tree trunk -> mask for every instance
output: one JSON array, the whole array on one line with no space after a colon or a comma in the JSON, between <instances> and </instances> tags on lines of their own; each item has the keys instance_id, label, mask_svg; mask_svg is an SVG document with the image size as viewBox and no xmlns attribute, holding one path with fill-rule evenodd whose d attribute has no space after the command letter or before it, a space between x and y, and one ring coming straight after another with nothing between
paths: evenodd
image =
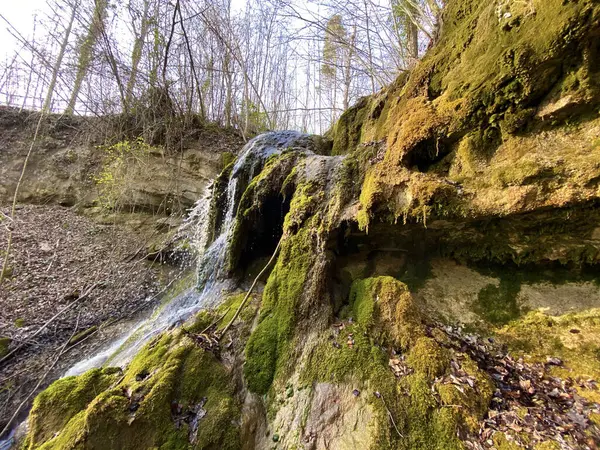
<instances>
[{"instance_id":1,"label":"tree trunk","mask_svg":"<svg viewBox=\"0 0 600 450\"><path fill-rule=\"evenodd\" d=\"M65 113L68 114L73 114L77 100L83 81L87 74L93 55L94 50L99 36L104 26L104 22L107 14L108 0L95 0L95 6L91 22L87 34L80 47L78 61L77 72L72 92Z\"/></svg>"},{"instance_id":2,"label":"tree trunk","mask_svg":"<svg viewBox=\"0 0 600 450\"><path fill-rule=\"evenodd\" d=\"M130 76L126 87L125 104L128 111L131 107L133 98L133 92L137 78L138 70L143 51L143 47L148 33L150 21L149 18L149 12L150 0L144 0L144 9L138 36L136 36L132 53L132 64Z\"/></svg>"},{"instance_id":3,"label":"tree trunk","mask_svg":"<svg viewBox=\"0 0 600 450\"><path fill-rule=\"evenodd\" d=\"M44 103L42 109L45 112L49 112L57 80L57 78L68 43L79 2L77 0L73 5L69 22L64 34L59 53L52 72L52 76Z\"/></svg>"}]
</instances>

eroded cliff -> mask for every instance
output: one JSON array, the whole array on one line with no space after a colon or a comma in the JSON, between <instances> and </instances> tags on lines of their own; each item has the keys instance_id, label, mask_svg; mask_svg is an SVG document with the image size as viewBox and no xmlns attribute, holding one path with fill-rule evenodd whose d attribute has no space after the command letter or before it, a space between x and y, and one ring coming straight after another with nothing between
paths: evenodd
<instances>
[{"instance_id":1,"label":"eroded cliff","mask_svg":"<svg viewBox=\"0 0 600 450\"><path fill-rule=\"evenodd\" d=\"M220 234L234 175L244 169L251 175L235 201L235 221L227 236L227 270L232 277L246 277L275 253L277 257L259 299L255 297L227 335L220 334L242 298L232 296L218 308L201 313L193 322L153 340L119 376L106 370L59 381L37 399L26 444L31 448L367 448L440 449L463 448L595 448L600 440L600 397L596 381L600 375L600 289L598 284L600 167L599 3L590 0L498 1L452 0L446 6L439 41L412 72L401 76L392 86L348 110L332 130L333 155L322 155L324 147L294 144L274 152L258 165L231 163L216 181L210 220L213 240ZM82 387L67 418L58 420L54 412L63 384L83 385L96 379L94 396Z\"/></svg>"}]
</instances>

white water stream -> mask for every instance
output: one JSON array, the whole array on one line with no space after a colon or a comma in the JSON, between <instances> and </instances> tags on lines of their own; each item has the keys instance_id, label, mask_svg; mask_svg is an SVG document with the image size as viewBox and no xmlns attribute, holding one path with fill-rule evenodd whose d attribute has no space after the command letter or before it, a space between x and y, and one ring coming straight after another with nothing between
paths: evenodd
<instances>
[{"instance_id":1,"label":"white water stream","mask_svg":"<svg viewBox=\"0 0 600 450\"><path fill-rule=\"evenodd\" d=\"M227 278L225 268L229 239L234 228L236 211L243 192L255 176L259 174L268 158L290 148L309 150L313 142L307 135L292 131L283 131L263 134L248 142L242 150L231 172L227 188L227 195L224 214L218 237L205 249L207 242L208 220L212 189L208 188L205 194L190 212L181 230L189 239L191 244L198 253L198 285L178 295L169 302L158 307L150 316L125 325L125 331L113 341L96 353L79 361L66 371L64 376L77 375L93 368L105 366L126 366L140 349L153 337L166 330L182 323L200 310L216 306L222 296L222 292L234 288L234 281ZM12 448L14 428L7 437L0 440L0 450Z\"/></svg>"},{"instance_id":2,"label":"white water stream","mask_svg":"<svg viewBox=\"0 0 600 450\"><path fill-rule=\"evenodd\" d=\"M129 330L101 351L77 363L66 372L65 376L80 374L90 369L107 365L124 367L150 339L165 330L182 323L200 310L216 306L222 296L222 292L233 288L233 281L226 278L225 268L229 239L234 228L236 211L243 191L254 177L261 171L265 162L271 155L280 153L287 148L306 148L306 135L296 132L284 131L263 134L252 140L243 148L233 168L228 182L225 214L218 237L204 250L206 244L209 208L211 200L210 195L205 195L192 210L183 227L191 228L191 241L200 255L198 265L198 285L178 295L167 304L159 307L150 317L133 324Z\"/></svg>"}]
</instances>

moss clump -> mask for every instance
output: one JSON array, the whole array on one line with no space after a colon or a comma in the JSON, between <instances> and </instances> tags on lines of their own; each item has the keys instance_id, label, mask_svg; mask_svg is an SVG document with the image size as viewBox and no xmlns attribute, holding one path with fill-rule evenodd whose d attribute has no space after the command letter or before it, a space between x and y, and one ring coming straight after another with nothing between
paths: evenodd
<instances>
[{"instance_id":1,"label":"moss clump","mask_svg":"<svg viewBox=\"0 0 600 450\"><path fill-rule=\"evenodd\" d=\"M381 341L390 340L396 345L402 348L407 348L412 345L423 331L420 323L421 317L405 284L391 277L378 277L355 281L351 286L350 303L356 321L365 328L375 337Z\"/></svg>"},{"instance_id":2,"label":"moss clump","mask_svg":"<svg viewBox=\"0 0 600 450\"><path fill-rule=\"evenodd\" d=\"M12 341L10 338L6 337L0 337L0 358L4 357L5 356L9 353L9 348Z\"/></svg>"},{"instance_id":3,"label":"moss clump","mask_svg":"<svg viewBox=\"0 0 600 450\"><path fill-rule=\"evenodd\" d=\"M311 352L307 362L303 367L300 377L300 383L310 386L318 382L352 385L364 391L364 395L371 392L377 392L383 396L385 403L379 398L372 396L367 397L369 404L373 408L374 416L373 422L369 425L372 429L374 448L388 449L397 448L398 436L391 427L388 413L385 407L389 408L396 419L404 412L397 408L398 391L396 379L388 366L388 355L381 347L374 345L363 326L356 323L346 325L332 340L328 333L323 334L317 345Z\"/></svg>"},{"instance_id":4,"label":"moss clump","mask_svg":"<svg viewBox=\"0 0 600 450\"><path fill-rule=\"evenodd\" d=\"M381 398L373 397L370 402L377 413L378 448L423 449L463 449L459 435L464 432L477 433L480 421L486 412L495 387L486 374L479 370L476 363L463 354L457 354L441 345L438 341L446 342L445 335L440 329L432 332L436 339L428 338L419 320L405 285L389 276L355 281L351 288L350 305L355 320L325 334L311 353L301 375L301 382L307 384L318 382L359 385L381 394ZM390 355L377 343L384 341L397 343L392 336L404 336L404 363L415 372L397 379L389 368L390 359L399 357ZM473 381L472 385L465 384L459 391L453 384L440 381L450 367L451 358ZM404 329L410 336L394 331L394 327L401 327L406 322L412 325ZM403 437L398 436L389 419L391 413Z\"/></svg>"},{"instance_id":5,"label":"moss clump","mask_svg":"<svg viewBox=\"0 0 600 450\"><path fill-rule=\"evenodd\" d=\"M516 158L509 162L493 154L508 140L523 148L516 134L532 131L540 124L539 106L548 103L548 111L568 110L578 118L595 110L595 101L600 91L595 68L590 62L598 52L594 43L595 24L600 17L600 9L594 1L568 2L549 0L540 6L530 2L504 2L501 9L494 1L462 0L450 2L445 6L439 40L407 78L391 88L385 97L377 123L384 122L387 147L385 157L369 170L362 189L358 219L362 229L368 229L369 220L417 219L445 211L464 217L510 207L500 193L482 192L476 185L478 181L492 179L487 175L480 175L486 165L504 167L497 176L498 189L548 178L543 167L526 166ZM445 169L437 170L441 161L450 168L450 176L465 184L463 193L468 194L455 206L457 199L447 202L452 193L443 189L430 198L417 199L417 185L426 180L431 187L424 192L432 192L433 179L407 175L405 170L425 172L443 181ZM375 96L356 107L365 117L358 122L351 121L354 139L365 139L363 130L371 125L367 105L377 103ZM546 161L547 147L537 134L528 140L533 161ZM521 191L518 195L531 196L518 207L531 206L532 192ZM348 129L348 115L337 124L342 129ZM433 210L440 199L444 205L437 211ZM576 167L571 176L584 171Z\"/></svg>"},{"instance_id":6,"label":"moss clump","mask_svg":"<svg viewBox=\"0 0 600 450\"><path fill-rule=\"evenodd\" d=\"M403 378L400 383L400 389L406 393L400 400L400 410L404 412L398 420L398 425L405 438L401 442L400 449L460 449L462 446L457 436L458 418L456 412L448 408L440 408L431 390L431 382L424 374L416 373Z\"/></svg>"},{"instance_id":7,"label":"moss clump","mask_svg":"<svg viewBox=\"0 0 600 450\"><path fill-rule=\"evenodd\" d=\"M370 104L369 98L363 97L353 106L344 112L334 126L332 134L333 134L334 142L332 152L333 155L341 155L347 153L358 145L361 141L362 127L366 120Z\"/></svg>"},{"instance_id":8,"label":"moss clump","mask_svg":"<svg viewBox=\"0 0 600 450\"><path fill-rule=\"evenodd\" d=\"M71 419L86 408L98 393L105 390L120 377L119 369L110 369L94 369L78 377L68 377L60 379L36 397L29 418L29 436L30 448L35 448L40 444L52 439L56 433L60 432Z\"/></svg>"},{"instance_id":9,"label":"moss clump","mask_svg":"<svg viewBox=\"0 0 600 450\"><path fill-rule=\"evenodd\" d=\"M221 164L223 169L227 167L232 163L235 161L236 155L231 152L226 151L221 154Z\"/></svg>"},{"instance_id":10,"label":"moss clump","mask_svg":"<svg viewBox=\"0 0 600 450\"><path fill-rule=\"evenodd\" d=\"M68 345L73 345L85 339L89 336L94 333L98 330L98 326L92 326L74 335L69 341Z\"/></svg>"},{"instance_id":11,"label":"moss clump","mask_svg":"<svg viewBox=\"0 0 600 450\"><path fill-rule=\"evenodd\" d=\"M36 399L30 418L31 430L28 440L30 448L91 448L124 449L155 448L174 449L239 448L239 429L235 422L239 414L239 406L233 396L233 389L228 372L213 355L199 348L181 333L176 332L159 336L140 351L121 378L115 373L100 384L83 384L87 379L96 380L103 371L89 372L79 377L71 377L54 383ZM64 395L73 395L74 402L64 402ZM194 430L191 425L197 416L199 426ZM66 412L59 408L69 408Z\"/></svg>"},{"instance_id":12,"label":"moss clump","mask_svg":"<svg viewBox=\"0 0 600 450\"><path fill-rule=\"evenodd\" d=\"M537 311L531 312L501 328L496 330L497 339L508 346L510 350L532 361L538 361L545 362L547 356L554 356L564 360L564 366L551 368L553 372L558 376L572 377L577 376L597 379L600 375L600 310L593 309L585 312L565 314L561 316L552 317ZM580 395L588 395L583 390Z\"/></svg>"},{"instance_id":13,"label":"moss clump","mask_svg":"<svg viewBox=\"0 0 600 450\"><path fill-rule=\"evenodd\" d=\"M460 391L452 384L446 384L433 379L431 374L444 372L447 368L449 354L440 358L440 349L435 349L436 343L422 341L415 345L419 352L432 350L439 364L432 365L425 363L423 358L417 365L420 369L400 380L398 391L404 394L399 399L398 407L401 412L398 423L405 438L399 447L405 449L460 449L464 448L458 435L465 433L478 433L479 423L487 411L494 389L493 384L487 375L480 371L472 360L466 358L454 361L475 381L473 386L464 385ZM406 360L415 358L409 355Z\"/></svg>"},{"instance_id":14,"label":"moss clump","mask_svg":"<svg viewBox=\"0 0 600 450\"><path fill-rule=\"evenodd\" d=\"M386 352L372 343L364 327L358 324L353 325L349 324L342 329L339 334L331 339L324 339L312 352L300 379L304 383L311 384L315 382L341 383L353 380L362 382L375 381L374 386L378 389L383 388L395 379L387 366L388 358Z\"/></svg>"},{"instance_id":15,"label":"moss clump","mask_svg":"<svg viewBox=\"0 0 600 450\"><path fill-rule=\"evenodd\" d=\"M296 309L301 300L305 282L311 267L311 256L314 250L310 238L312 233L310 227L305 227L296 234L288 237L282 246L281 253L269 278L263 294L263 302L258 325L250 337L246 346L246 361L244 367L244 374L250 390L257 393L264 394L268 391L275 376L276 370L282 365L282 361L289 350L288 346L293 336L294 327L296 322Z\"/></svg>"},{"instance_id":16,"label":"moss clump","mask_svg":"<svg viewBox=\"0 0 600 450\"><path fill-rule=\"evenodd\" d=\"M474 311L490 323L498 325L505 324L521 315L521 311L517 301L517 297L521 288L520 282L513 282L507 279L501 279L499 286L490 284L481 289L474 307Z\"/></svg>"},{"instance_id":17,"label":"moss clump","mask_svg":"<svg viewBox=\"0 0 600 450\"><path fill-rule=\"evenodd\" d=\"M409 365L414 368L416 372L426 375L430 379L434 378L443 374L448 368L450 361L450 355L448 351L442 347L433 339L426 337L419 337L408 354L406 360Z\"/></svg>"}]
</instances>

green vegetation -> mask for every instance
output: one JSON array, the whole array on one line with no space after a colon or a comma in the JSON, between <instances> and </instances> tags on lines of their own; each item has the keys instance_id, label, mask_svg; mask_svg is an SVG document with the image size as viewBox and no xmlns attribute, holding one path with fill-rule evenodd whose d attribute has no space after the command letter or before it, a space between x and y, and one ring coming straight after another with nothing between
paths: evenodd
<instances>
[{"instance_id":1,"label":"green vegetation","mask_svg":"<svg viewBox=\"0 0 600 450\"><path fill-rule=\"evenodd\" d=\"M93 369L78 377L67 377L58 380L36 397L30 414L29 423L30 428L29 437L30 448L35 448L39 445L52 439L56 433L62 430L75 416L86 408L98 394L111 386L120 376L119 369Z\"/></svg>"},{"instance_id":2,"label":"green vegetation","mask_svg":"<svg viewBox=\"0 0 600 450\"><path fill-rule=\"evenodd\" d=\"M9 353L9 348L12 341L10 338L6 337L0 337L0 358L4 357L5 356Z\"/></svg>"},{"instance_id":3,"label":"green vegetation","mask_svg":"<svg viewBox=\"0 0 600 450\"><path fill-rule=\"evenodd\" d=\"M93 178L99 189L99 202L102 207L107 210L117 210L124 206L131 195L132 187L132 174L144 169L145 160L154 149L140 137L133 141L123 141L104 148L106 154L101 172Z\"/></svg>"},{"instance_id":4,"label":"green vegetation","mask_svg":"<svg viewBox=\"0 0 600 450\"><path fill-rule=\"evenodd\" d=\"M311 351L308 362L301 376L301 383L311 385L316 382L358 384L371 391L377 391L384 400L374 396L368 400L376 412L375 439L379 448L428 449L463 448L456 431L462 429L474 432L478 429L480 420L486 412L493 390L493 385L488 376L478 369L476 363L466 357L459 362L464 371L475 379L474 385L459 392L454 386L437 382L437 377L445 375L453 358L457 364L455 353L439 344L445 336L441 330L435 340L426 336L418 318L412 299L405 286L390 276L354 281L350 298L355 321L347 324L331 337L325 332L316 348ZM388 366L389 354L384 350L391 342L402 343L407 366L415 372L397 379ZM399 437L389 422L387 407L390 411L403 437Z\"/></svg>"},{"instance_id":5,"label":"green vegetation","mask_svg":"<svg viewBox=\"0 0 600 450\"><path fill-rule=\"evenodd\" d=\"M523 141L515 135L530 130L537 117L533 113L542 100L556 101L568 91L575 120L593 106L585 101L598 93L597 83L573 81L590 77L589 55L594 53L588 37L599 14L591 1L565 3L560 0L545 2L543 8L528 9L525 2L504 2L505 15L499 14L496 3L465 0L450 2L445 6L443 31L437 44L416 68L382 96L371 97L347 112L334 127L334 149L355 147L355 142L365 142L375 136L387 138L387 151L384 159L369 170L361 192L358 218L361 228L366 229L372 217L382 221L411 220L427 223L428 217L451 216L465 217L477 212L505 206L500 195L487 195L473 187L479 201L473 204L458 199L452 188L430 174L407 173L407 169L417 168L422 173L447 154L450 172L457 181L478 183L490 180L501 187L530 183L538 177L546 178L545 167L537 162L542 158L531 158L531 162L519 161L516 155L509 161L490 159L499 145L523 149ZM368 113L370 105L377 105L376 123L384 123L385 133L363 133L375 125ZM532 139L530 153L545 154L546 148ZM564 74L558 61L567 62L576 69ZM479 173L485 163L495 175L487 176ZM573 154L576 159L587 158L584 154ZM587 165L581 165L579 171L587 172Z\"/></svg>"},{"instance_id":6,"label":"green vegetation","mask_svg":"<svg viewBox=\"0 0 600 450\"><path fill-rule=\"evenodd\" d=\"M100 447L110 449L169 448L191 448L198 449L215 448L232 449L239 448L239 430L235 422L239 414L239 406L233 395L233 387L228 370L212 354L199 348L179 331L159 336L145 347L134 359L122 376L118 369L95 369L83 375L59 380L37 397L30 418L30 432L27 439L28 448L93 448ZM200 420L197 431L190 429L189 415L199 411L199 407L207 413Z\"/></svg>"},{"instance_id":7,"label":"green vegetation","mask_svg":"<svg viewBox=\"0 0 600 450\"><path fill-rule=\"evenodd\" d=\"M301 301L305 283L311 266L313 249L310 241L311 229L307 226L294 235L288 237L282 246L281 253L265 287L258 325L251 335L246 346L246 362L244 366L244 374L250 390L262 394L266 394L272 383L277 370L283 369L289 351L296 321L296 309Z\"/></svg>"},{"instance_id":8,"label":"green vegetation","mask_svg":"<svg viewBox=\"0 0 600 450\"><path fill-rule=\"evenodd\" d=\"M380 342L390 341L401 348L407 348L411 346L422 332L420 315L414 304L406 285L391 277L378 277L355 281L352 285L350 295L350 304L357 323L369 330L370 334Z\"/></svg>"},{"instance_id":9,"label":"green vegetation","mask_svg":"<svg viewBox=\"0 0 600 450\"><path fill-rule=\"evenodd\" d=\"M73 345L85 339L89 336L94 333L98 330L98 326L92 326L76 334L70 339L68 343L69 345Z\"/></svg>"}]
</instances>

